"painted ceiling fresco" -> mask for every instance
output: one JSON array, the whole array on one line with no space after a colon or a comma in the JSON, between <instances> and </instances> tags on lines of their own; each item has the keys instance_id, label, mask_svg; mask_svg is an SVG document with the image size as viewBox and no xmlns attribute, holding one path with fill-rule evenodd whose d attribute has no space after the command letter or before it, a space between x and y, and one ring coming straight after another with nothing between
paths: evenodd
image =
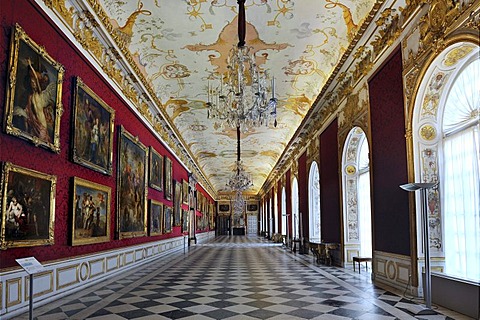
<instances>
[{"instance_id":1,"label":"painted ceiling fresco","mask_svg":"<svg viewBox=\"0 0 480 320\"><path fill-rule=\"evenodd\" d=\"M115 28L114 32L125 40L131 53L148 83L153 89L166 112L201 169L217 192L227 191L226 183L232 172L236 158L236 128L221 128L213 119L207 119L206 101L208 79L226 70L226 57L230 49L238 43L237 30L237 2L233 0L99 0L100 4ZM266 70L276 78L276 96L279 101L277 113L278 127L263 127L250 130L241 134L241 159L252 177L254 185L249 192L255 194L260 189L309 109L375 3L373 0L296 0L246 0L246 44L252 47L261 68Z\"/></svg>"}]
</instances>

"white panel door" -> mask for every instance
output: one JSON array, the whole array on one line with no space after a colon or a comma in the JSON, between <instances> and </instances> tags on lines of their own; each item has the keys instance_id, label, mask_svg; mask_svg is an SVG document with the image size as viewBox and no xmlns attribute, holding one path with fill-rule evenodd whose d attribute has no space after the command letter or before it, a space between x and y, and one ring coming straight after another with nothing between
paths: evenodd
<instances>
[{"instance_id":1,"label":"white panel door","mask_svg":"<svg viewBox=\"0 0 480 320\"><path fill-rule=\"evenodd\" d=\"M258 225L257 227L258 221L257 215L248 215L247 218L247 234L257 234L258 230Z\"/></svg>"}]
</instances>

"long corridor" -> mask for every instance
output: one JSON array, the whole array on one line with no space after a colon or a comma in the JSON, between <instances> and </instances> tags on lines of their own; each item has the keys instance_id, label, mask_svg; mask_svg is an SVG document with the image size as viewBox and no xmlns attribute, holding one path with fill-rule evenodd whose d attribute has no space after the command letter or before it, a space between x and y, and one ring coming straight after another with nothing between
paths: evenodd
<instances>
[{"instance_id":1,"label":"long corridor","mask_svg":"<svg viewBox=\"0 0 480 320\"><path fill-rule=\"evenodd\" d=\"M35 309L34 318L41 320L72 319L194 319L198 320L209 319L330 319L334 320L355 319L363 320L372 319L470 319L464 316L436 309L435 315L422 315L422 306L408 299L373 286L364 270L359 274L347 269L316 265L311 255L294 254L280 246L256 237L236 236L216 237L212 242L191 247L185 252L177 252L148 263L136 269L94 285L80 292ZM28 314L24 314L19 319L28 319Z\"/></svg>"}]
</instances>

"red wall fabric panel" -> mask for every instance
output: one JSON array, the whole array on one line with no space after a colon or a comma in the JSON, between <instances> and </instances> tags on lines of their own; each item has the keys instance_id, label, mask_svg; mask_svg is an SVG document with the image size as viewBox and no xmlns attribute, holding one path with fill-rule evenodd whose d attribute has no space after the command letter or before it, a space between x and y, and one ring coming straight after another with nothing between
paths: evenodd
<instances>
[{"instance_id":1,"label":"red wall fabric panel","mask_svg":"<svg viewBox=\"0 0 480 320\"><path fill-rule=\"evenodd\" d=\"M371 146L371 156L373 175L373 181L372 185L373 197L372 209L374 210L373 222L374 238L374 249L397 254L410 255L409 221L408 194L398 186L408 182L405 132L402 72L402 61L401 50L397 51L377 74L370 80L369 85L372 145Z\"/></svg>"},{"instance_id":2,"label":"red wall fabric panel","mask_svg":"<svg viewBox=\"0 0 480 320\"><path fill-rule=\"evenodd\" d=\"M309 238L309 228L308 219L309 215L308 208L308 179L307 160L307 156L305 151L298 159L298 177L299 199L299 213L301 216L302 221L303 237L308 240ZM302 236L301 231L299 236Z\"/></svg>"},{"instance_id":3,"label":"red wall fabric panel","mask_svg":"<svg viewBox=\"0 0 480 320\"><path fill-rule=\"evenodd\" d=\"M320 196L321 218L321 236L323 241L330 242L340 243L341 238L340 217L340 198L338 156L338 141L337 143L338 126L336 118L320 136Z\"/></svg>"},{"instance_id":4,"label":"red wall fabric panel","mask_svg":"<svg viewBox=\"0 0 480 320\"><path fill-rule=\"evenodd\" d=\"M179 180L187 178L187 171L174 158L162 144L141 122L122 100L73 46L37 7L33 0L2 1L0 13L0 102L0 116L3 121L5 114L5 96L8 73L8 59L10 52L10 39L14 25L18 23L32 40L44 47L48 54L65 67L64 80L62 90L62 103L64 111L61 118L60 131L61 150L59 154L35 146L31 143L13 136L5 134L3 130L0 134L0 162L11 162L16 165L57 176L55 212L55 245L7 249L0 252L0 268L16 266L15 259L24 257L33 256L42 262L118 248L180 235L180 228L175 229L170 234L151 237L141 237L118 240L114 239L116 224L116 175L118 126L123 125L127 131L136 136L146 146L153 146L161 155L171 157L173 164L173 178ZM101 174L71 161L70 155L72 127L71 119L74 78L78 77L111 107L115 110L115 123L113 172L111 176ZM111 242L77 246L70 246L72 203L71 194L72 178L75 176L107 186L112 189ZM172 203L163 199L163 193L149 188L148 199L154 199L170 205Z\"/></svg>"}]
</instances>

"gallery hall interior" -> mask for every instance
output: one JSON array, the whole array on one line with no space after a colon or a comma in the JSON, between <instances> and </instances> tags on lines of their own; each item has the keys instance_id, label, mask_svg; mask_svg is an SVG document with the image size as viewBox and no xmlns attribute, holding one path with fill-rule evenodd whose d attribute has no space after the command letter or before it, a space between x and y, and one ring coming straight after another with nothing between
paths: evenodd
<instances>
[{"instance_id":1,"label":"gallery hall interior","mask_svg":"<svg viewBox=\"0 0 480 320\"><path fill-rule=\"evenodd\" d=\"M89 319L112 320L130 319L237 320L262 319L389 320L395 319L454 320L480 319L480 0L0 0L0 208L0 319Z\"/></svg>"}]
</instances>

